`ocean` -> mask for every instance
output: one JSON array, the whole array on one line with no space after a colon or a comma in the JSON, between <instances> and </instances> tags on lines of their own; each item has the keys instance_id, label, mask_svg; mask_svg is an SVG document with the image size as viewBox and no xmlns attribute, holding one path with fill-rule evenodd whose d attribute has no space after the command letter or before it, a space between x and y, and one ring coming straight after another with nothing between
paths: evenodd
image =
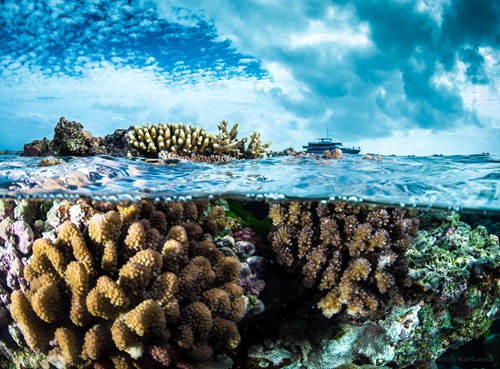
<instances>
[{"instance_id":1,"label":"ocean","mask_svg":"<svg viewBox=\"0 0 500 369\"><path fill-rule=\"evenodd\" d=\"M65 164L50 167L37 167L39 158L5 155L0 157L0 196L11 197L50 196L87 196L112 200L143 199L157 199L166 200L217 197L234 197L259 200L288 200L292 199L329 201L335 199L415 207L430 207L448 209L496 212L500 211L500 157L487 155L414 157L403 157L389 156L380 161L363 160L361 155L349 155L340 160L327 160L281 156L261 159L235 161L221 164L197 163L173 160L163 165L154 165L143 161L101 156L82 158L69 158Z\"/></svg>"},{"instance_id":2,"label":"ocean","mask_svg":"<svg viewBox=\"0 0 500 369\"><path fill-rule=\"evenodd\" d=\"M488 369L499 367L500 327L497 317L500 313L500 156L489 155L413 157L386 156L380 161L366 160L360 155L345 155L340 161L282 156L222 163L199 163L173 159L164 161L118 158L108 156L66 157L54 166L38 166L41 158L1 155L0 160L0 241L3 251L0 326L2 330L0 355L5 367L91 367L228 368L355 368L359 367L404 368ZM125 290L125 267L134 253L148 249L162 255L163 266L140 272L131 279L150 278L136 288L145 290L143 298L128 297L126 309L100 315L92 313L88 296L81 297L93 317L76 324L72 316L77 294L68 276L59 270L52 251L35 251L43 238L50 241L43 250L71 244L75 251L61 251L67 274L71 263L81 262L74 241L64 241L59 229L66 220L77 225L73 231L87 246L93 261L114 252L114 266L89 268L88 290L98 290L96 273L106 275ZM176 274L181 286L176 294L177 318L167 314L161 329L153 327L159 310L166 312L166 302L154 294L155 278L168 273ZM165 245L173 236L175 226L187 229L186 253L177 265ZM96 224L107 230L107 214L121 214L121 229L116 236L94 235ZM240 262L236 272L199 245L207 241ZM88 348L100 328L107 330L108 358ZM43 299L63 302L53 318L40 313ZM52 277L54 292L38 297L37 280ZM241 297L226 285L234 282L242 288L246 307L240 315L234 313ZM215 273L210 287L202 287L208 258ZM138 223L143 241L130 241L132 224ZM189 286L200 293L184 294L181 287ZM46 341L32 332L48 330ZM211 314L201 322L197 320L208 307ZM193 268L196 277L188 283L186 274ZM78 349L70 348L69 341L80 342ZM91 252L100 242L105 251ZM151 315L138 315L139 307ZM122 327L128 333L116 338ZM335 277L326 275L336 267ZM209 320L212 328L201 328ZM107 243L115 244L112 252Z\"/></svg>"}]
</instances>

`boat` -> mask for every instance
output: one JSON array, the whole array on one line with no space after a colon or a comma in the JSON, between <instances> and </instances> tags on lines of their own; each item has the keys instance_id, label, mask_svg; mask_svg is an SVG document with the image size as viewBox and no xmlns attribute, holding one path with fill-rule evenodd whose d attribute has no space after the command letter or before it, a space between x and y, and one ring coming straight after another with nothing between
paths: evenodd
<instances>
[{"instance_id":1,"label":"boat","mask_svg":"<svg viewBox=\"0 0 500 369\"><path fill-rule=\"evenodd\" d=\"M361 151L361 147L356 148L353 146L352 148L344 146L340 141L328 137L328 129L326 138L319 138L313 141L309 142L307 146L303 146L303 147L307 153L322 155L325 150L329 150L330 151L336 149L341 149L342 153L349 154L357 154Z\"/></svg>"}]
</instances>

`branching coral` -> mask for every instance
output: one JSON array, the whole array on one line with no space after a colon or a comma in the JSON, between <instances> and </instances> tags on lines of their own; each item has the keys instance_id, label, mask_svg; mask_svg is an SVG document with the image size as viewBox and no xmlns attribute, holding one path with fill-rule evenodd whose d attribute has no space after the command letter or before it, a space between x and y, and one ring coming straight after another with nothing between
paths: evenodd
<instances>
[{"instance_id":1,"label":"branching coral","mask_svg":"<svg viewBox=\"0 0 500 369\"><path fill-rule=\"evenodd\" d=\"M405 253L418 231L418 221L414 216L413 212L397 208L379 208L342 202L326 204L294 202L284 204L275 204L270 207L270 215L274 225L271 237L277 261L281 264L294 270L301 269L304 277L304 286L311 288L315 287L328 292L318 304L327 318L339 313L345 305L347 315L358 317L366 317L376 312L388 302L401 303L402 299L399 291L405 281L407 270L407 263Z\"/></svg>"},{"instance_id":2,"label":"branching coral","mask_svg":"<svg viewBox=\"0 0 500 369\"><path fill-rule=\"evenodd\" d=\"M206 132L205 129L193 126L189 124L185 125L181 123L161 123L159 124L150 124L142 125L142 127L136 126L127 134L127 138L129 145L145 156L156 158L161 150L181 155L188 155L192 153L203 155L212 155L211 148L214 142L214 135Z\"/></svg>"},{"instance_id":3,"label":"branching coral","mask_svg":"<svg viewBox=\"0 0 500 369\"><path fill-rule=\"evenodd\" d=\"M223 120L218 127L219 131L217 135L205 131L205 129L188 124L174 123L146 124L141 127L136 126L128 132L127 139L130 147L134 149L129 155L141 154L150 158L172 159L172 154L177 158L187 157L196 161L226 161L230 158L254 158L265 157L272 142L262 145L260 133L256 132L247 137L238 140L238 126L237 122L229 131L227 121ZM248 146L244 144L249 140Z\"/></svg>"},{"instance_id":4,"label":"branching coral","mask_svg":"<svg viewBox=\"0 0 500 369\"><path fill-rule=\"evenodd\" d=\"M207 237L221 227L225 227L224 212L217 207L205 213L206 204L169 204L155 207L145 203L117 207L104 213L96 212L81 230L69 220L57 227L55 240L40 238L34 241L32 261L26 266L26 276L30 284L26 291L16 290L12 295L11 315L19 326L28 346L37 351L49 350L48 361L59 367L93 363L99 367L140 365L144 362L169 363L173 360L207 360L215 353L234 349L241 340L235 323L245 315L246 307L242 289L237 284L241 267L237 258L224 255L209 238L202 241L204 232ZM57 345L49 348L49 341Z\"/></svg>"},{"instance_id":5,"label":"branching coral","mask_svg":"<svg viewBox=\"0 0 500 369\"><path fill-rule=\"evenodd\" d=\"M267 154L267 149L271 146L272 142L266 144L262 144L261 139L261 135L256 131L248 137L240 139L237 138L238 132L238 123L235 123L232 128L228 132L228 122L224 120L218 125L219 132L215 137L215 141L213 145L213 153L217 155L226 155L238 158L254 158L265 157ZM245 145L249 138L250 140L247 146Z\"/></svg>"}]
</instances>

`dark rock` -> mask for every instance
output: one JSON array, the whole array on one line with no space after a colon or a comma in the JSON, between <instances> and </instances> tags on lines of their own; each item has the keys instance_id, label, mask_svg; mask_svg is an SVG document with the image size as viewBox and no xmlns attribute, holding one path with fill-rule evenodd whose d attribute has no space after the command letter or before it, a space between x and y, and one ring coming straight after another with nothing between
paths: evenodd
<instances>
[{"instance_id":1,"label":"dark rock","mask_svg":"<svg viewBox=\"0 0 500 369\"><path fill-rule=\"evenodd\" d=\"M51 141L45 137L41 140L35 140L30 143L26 143L24 146L24 149L20 156L43 156L52 155L53 151L52 152Z\"/></svg>"},{"instance_id":2,"label":"dark rock","mask_svg":"<svg viewBox=\"0 0 500 369\"><path fill-rule=\"evenodd\" d=\"M91 133L83 129L83 125L75 121L69 121L62 117L61 117L54 130L54 138L52 142L53 147L56 154L62 156L66 155L77 156L86 156L106 153L104 148L99 148L99 141L93 137Z\"/></svg>"},{"instance_id":3,"label":"dark rock","mask_svg":"<svg viewBox=\"0 0 500 369\"><path fill-rule=\"evenodd\" d=\"M45 138L42 140L35 140L24 145L24 151L20 154L23 156L83 156L110 155L118 157L123 157L127 155L129 147L126 137L127 129L118 129L112 134L102 137L94 137L89 131L85 130L81 123L74 121L69 121L61 117L54 130L54 137L52 141Z\"/></svg>"},{"instance_id":4,"label":"dark rock","mask_svg":"<svg viewBox=\"0 0 500 369\"><path fill-rule=\"evenodd\" d=\"M114 156L119 157L123 157L127 156L127 153L129 149L129 145L126 138L126 134L132 127L128 129L118 129L112 134L106 135L104 138L104 146L106 147L108 154Z\"/></svg>"}]
</instances>

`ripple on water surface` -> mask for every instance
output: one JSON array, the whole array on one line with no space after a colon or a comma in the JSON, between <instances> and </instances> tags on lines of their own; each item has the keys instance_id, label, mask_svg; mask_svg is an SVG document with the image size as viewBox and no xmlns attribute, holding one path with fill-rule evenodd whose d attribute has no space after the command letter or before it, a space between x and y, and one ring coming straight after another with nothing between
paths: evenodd
<instances>
[{"instance_id":1,"label":"ripple on water surface","mask_svg":"<svg viewBox=\"0 0 500 369\"><path fill-rule=\"evenodd\" d=\"M219 197L235 197L276 200L292 199L315 200L344 199L386 204L441 207L445 208L500 211L500 157L484 155L424 157L386 157L381 161L364 160L358 155L347 156L340 160L282 157L248 160L237 160L223 164L197 163L174 160L162 165L136 160L103 156L84 158L66 158L67 163L48 167L36 167L40 159L10 155L0 157L0 197L43 197L48 196L63 197L86 196L115 200L132 200L141 198L160 199L185 199Z\"/></svg>"}]
</instances>

